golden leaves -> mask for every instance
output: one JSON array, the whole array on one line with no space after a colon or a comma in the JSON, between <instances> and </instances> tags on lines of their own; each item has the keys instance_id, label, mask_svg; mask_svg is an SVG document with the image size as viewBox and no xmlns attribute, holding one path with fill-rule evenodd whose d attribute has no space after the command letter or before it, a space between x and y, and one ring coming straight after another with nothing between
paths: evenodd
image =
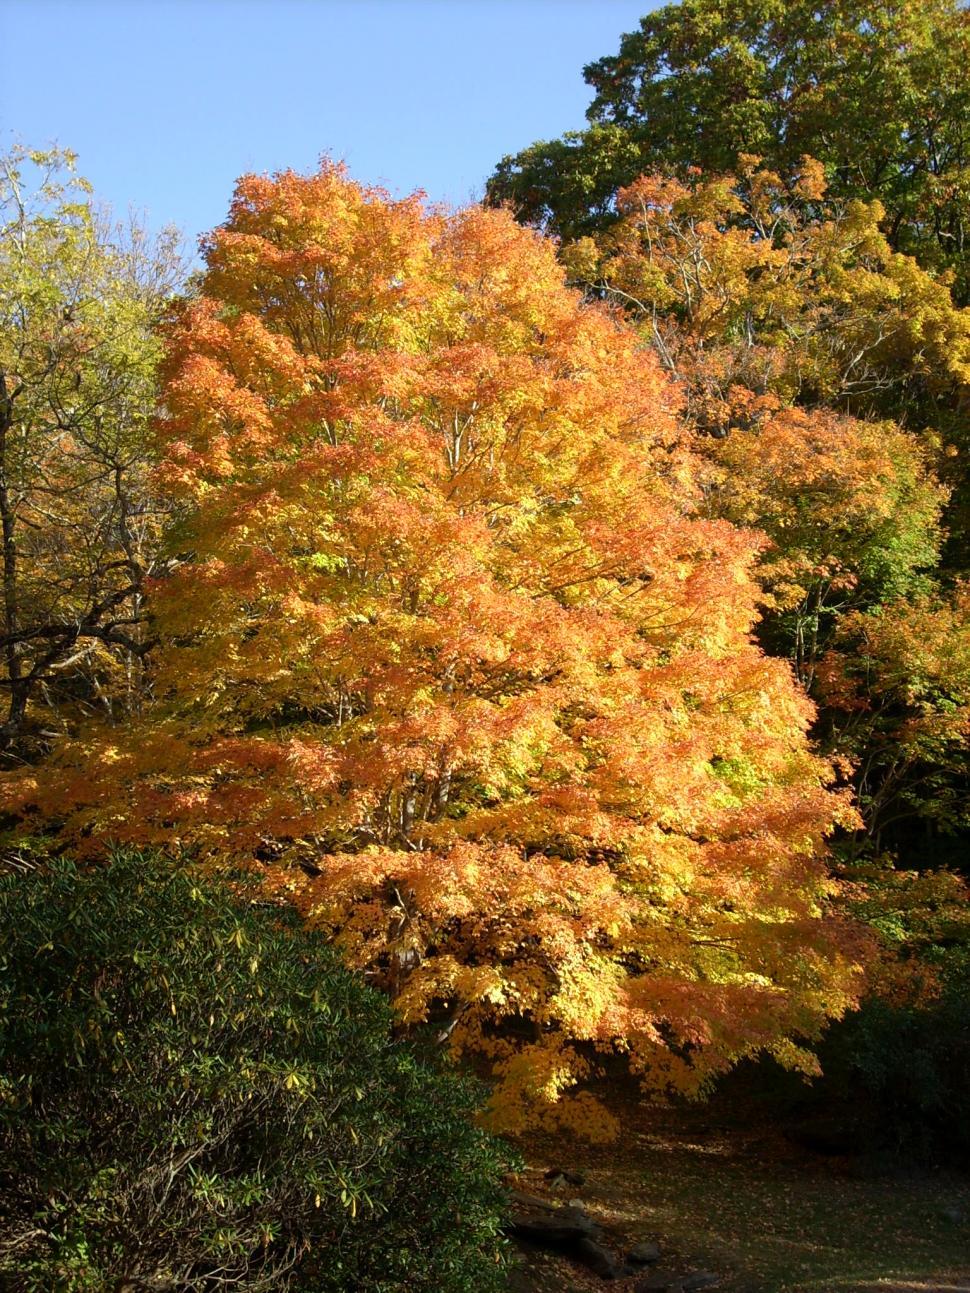
<instances>
[{"instance_id":1,"label":"golden leaves","mask_svg":"<svg viewBox=\"0 0 970 1293\"><path fill-rule=\"evenodd\" d=\"M824 885L815 856L838 808L803 740L811 712L786 669L765 660L748 639L757 608L756 537L696 511L706 465L695 453L672 387L634 333L566 288L552 246L499 212L475 210L447 218L352 184L337 167L313 175L241 180L228 222L208 240L204 294L169 337L161 477L181 501L194 555L155 595L161 649L157 703L114 764L97 758L98 737L45 770L30 802L68 838L163 840L209 857L261 864L274 887L335 936L348 958L386 986L406 1020L441 1019L454 1050L485 1049L497 1062L496 1119L510 1129L540 1115L595 1136L609 1128L585 1096L557 1107L558 1097L595 1068L588 1051L635 1051L661 1084L822 1023L822 988L849 978L805 915ZM800 979L777 968L811 954L821 969Z\"/></svg>"}]
</instances>

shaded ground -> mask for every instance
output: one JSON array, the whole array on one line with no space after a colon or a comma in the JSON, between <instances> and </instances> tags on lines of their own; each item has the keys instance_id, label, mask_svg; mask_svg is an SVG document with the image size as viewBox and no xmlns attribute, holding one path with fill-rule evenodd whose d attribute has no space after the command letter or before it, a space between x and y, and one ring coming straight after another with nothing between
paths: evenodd
<instances>
[{"instance_id":1,"label":"shaded ground","mask_svg":"<svg viewBox=\"0 0 970 1293\"><path fill-rule=\"evenodd\" d=\"M522 1147L529 1167L520 1184L524 1190L562 1201L578 1199L607 1230L612 1243L656 1238L663 1249L663 1269L717 1271L726 1293L970 1293L970 1178L927 1171L874 1174L873 1165L845 1158L822 1157L791 1144L757 1109L711 1105L675 1111L633 1106L623 1113L623 1135L616 1145L601 1148L536 1137ZM565 1260L531 1253L512 1281L516 1293L559 1293L632 1289L635 1279L606 1283ZM553 1194L542 1176L552 1166L584 1171L586 1184Z\"/></svg>"}]
</instances>

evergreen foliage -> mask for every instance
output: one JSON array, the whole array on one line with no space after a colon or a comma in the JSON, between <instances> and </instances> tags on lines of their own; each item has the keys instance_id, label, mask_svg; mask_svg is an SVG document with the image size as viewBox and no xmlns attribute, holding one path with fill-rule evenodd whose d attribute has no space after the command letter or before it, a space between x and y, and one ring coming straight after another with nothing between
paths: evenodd
<instances>
[{"instance_id":1,"label":"evergreen foliage","mask_svg":"<svg viewBox=\"0 0 970 1293\"><path fill-rule=\"evenodd\" d=\"M0 1275L4 1288L33 1293L106 1293L110 1290L298 1289L322 1293L464 1293L500 1286L500 1153L471 1123L475 1103L467 1086L430 1070L393 1037L386 1002L338 964L332 949L284 910L258 904L241 878L232 890L186 866L130 852L87 872L66 861L8 870L0 879Z\"/></svg>"}]
</instances>

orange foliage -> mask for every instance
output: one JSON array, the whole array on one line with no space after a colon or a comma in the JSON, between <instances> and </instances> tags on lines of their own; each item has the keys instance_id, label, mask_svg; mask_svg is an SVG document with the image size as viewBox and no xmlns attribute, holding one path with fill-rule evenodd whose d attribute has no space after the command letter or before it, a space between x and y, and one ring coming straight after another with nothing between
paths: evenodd
<instances>
[{"instance_id":1,"label":"orange foliage","mask_svg":"<svg viewBox=\"0 0 970 1293\"><path fill-rule=\"evenodd\" d=\"M853 999L856 967L820 915L827 891L823 840L835 821L853 816L804 738L813 711L783 662L766 659L755 645L757 535L699 513L699 466L671 384L635 334L565 287L553 247L500 212L472 209L450 217L351 183L340 168L240 180L227 222L208 239L203 293L169 336L160 478L181 512L173 544L190 557L154 594L161 647L154 709L136 732L94 728L45 768L6 779L5 804L29 822L57 823L64 842L94 854L111 841L190 848L203 859L261 862L274 886L335 935L349 960L388 986L405 1021L436 1020L456 1052L486 1052L501 1080L492 1106L495 1125L513 1130L543 1116L596 1136L609 1127L590 1097L558 1098L592 1071L598 1053L624 1052L650 1089L693 1090L741 1056L766 1048L788 1064L812 1064L797 1044Z\"/></svg>"},{"instance_id":2,"label":"orange foliage","mask_svg":"<svg viewBox=\"0 0 970 1293\"><path fill-rule=\"evenodd\" d=\"M760 166L758 157L742 156L738 176L691 174L687 183L646 173L617 194L617 221L598 236L565 245L561 255L573 278L619 305L649 336L669 368L685 379L691 417L699 428L723 434L731 423L730 387L743 385L758 393L771 392L804 405L835 403L855 413L920 416L960 440L966 434L952 406L965 403L970 382L970 311L954 306L949 279L924 270L910 257L893 252L879 225L885 214L879 202L831 202L826 196L822 166L805 157L799 172L786 179Z\"/></svg>"},{"instance_id":3,"label":"orange foliage","mask_svg":"<svg viewBox=\"0 0 970 1293\"><path fill-rule=\"evenodd\" d=\"M845 616L839 626L835 648L820 659L817 688L829 712L838 717L841 749L858 763L857 782L869 832L877 847L886 825L918 815L935 821L946 831L965 830L970 822L970 800L966 791L970 764L970 582L957 583L948 595L928 594Z\"/></svg>"},{"instance_id":4,"label":"orange foliage","mask_svg":"<svg viewBox=\"0 0 970 1293\"><path fill-rule=\"evenodd\" d=\"M897 599L918 583L919 572L936 564L940 539L940 516L949 495L929 471L928 453L918 439L891 422L868 422L825 409L782 408L772 395L758 397L741 388L731 388L730 399L734 427L727 437L700 437L696 448L712 463L705 513L764 530L771 540L759 563L767 594L766 605L786 615L787 647L801 681L811 689L818 659L831 636L831 619L877 600Z\"/></svg>"}]
</instances>

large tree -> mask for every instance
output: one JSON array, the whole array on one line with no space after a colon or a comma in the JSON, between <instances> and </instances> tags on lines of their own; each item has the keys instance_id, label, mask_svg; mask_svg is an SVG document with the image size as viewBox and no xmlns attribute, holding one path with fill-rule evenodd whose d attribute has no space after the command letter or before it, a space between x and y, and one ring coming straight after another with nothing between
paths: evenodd
<instances>
[{"instance_id":1,"label":"large tree","mask_svg":"<svg viewBox=\"0 0 970 1293\"><path fill-rule=\"evenodd\" d=\"M970 87L966 72L970 55L970 16L959 0L683 0L643 16L638 30L622 36L618 53L589 64L583 73L594 92L587 130L531 146L502 160L488 188L493 200L509 200L523 216L571 238L610 217L614 192L644 171L662 167L717 172L734 169L743 153L761 154L776 169L789 170L807 153L823 161L835 196L878 198L887 210L886 228L894 249L917 255L925 264L956 269L960 300L966 300L970 197Z\"/></svg>"},{"instance_id":2,"label":"large tree","mask_svg":"<svg viewBox=\"0 0 970 1293\"><path fill-rule=\"evenodd\" d=\"M766 1049L788 1063L811 1063L797 1044L850 1001L855 974L820 916L827 888L823 839L845 808L804 738L813 711L783 662L766 659L751 639L759 592L751 571L761 539L725 521L701 517L700 466L672 384L634 331L567 288L552 245L503 213L473 209L449 218L352 183L329 164L316 174L240 180L227 222L208 239L201 293L168 337L161 476L180 516L171 541L188 558L153 594L161 645L152 710L131 730L94 726L43 769L6 778L4 806L90 854L120 840L190 848L201 858L255 863L393 994L407 1022L434 1018L455 1049L490 1053L500 1082L495 1122L512 1128L557 1106L561 1119L591 1132L602 1127L587 1098L556 1106L558 1095L587 1072L597 1052L623 1052L651 1087L691 1089L741 1056Z\"/></svg>"}]
</instances>

